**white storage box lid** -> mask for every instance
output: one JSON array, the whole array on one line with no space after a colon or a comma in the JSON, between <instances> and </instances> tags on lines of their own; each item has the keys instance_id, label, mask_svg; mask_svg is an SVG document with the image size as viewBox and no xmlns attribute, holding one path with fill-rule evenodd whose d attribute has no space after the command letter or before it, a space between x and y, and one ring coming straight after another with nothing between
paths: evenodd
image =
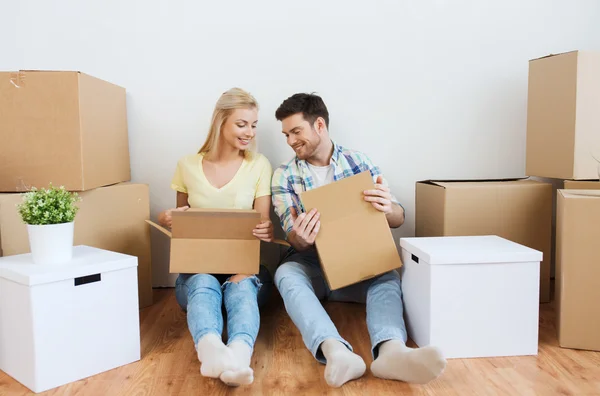
<instances>
[{"instance_id":1,"label":"white storage box lid","mask_svg":"<svg viewBox=\"0 0 600 396\"><path fill-rule=\"evenodd\" d=\"M83 245L73 247L73 258L70 263L57 265L34 265L30 253L19 255L0 257L0 277L25 285L30 286L84 277L137 266L137 260L131 260L132 256Z\"/></svg>"},{"instance_id":2,"label":"white storage box lid","mask_svg":"<svg viewBox=\"0 0 600 396\"><path fill-rule=\"evenodd\" d=\"M505 263L518 262L533 262L542 261L543 256L542 252L530 248L495 235L486 236L456 236L434 237L422 237L400 238L400 246L412 254L415 261L427 263L431 265L458 264Z\"/></svg>"}]
</instances>

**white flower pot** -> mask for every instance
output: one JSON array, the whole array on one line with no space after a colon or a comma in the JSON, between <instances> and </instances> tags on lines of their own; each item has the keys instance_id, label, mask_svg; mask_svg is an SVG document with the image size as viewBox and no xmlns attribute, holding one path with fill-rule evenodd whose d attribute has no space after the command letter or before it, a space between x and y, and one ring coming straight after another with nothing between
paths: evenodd
<instances>
[{"instance_id":1,"label":"white flower pot","mask_svg":"<svg viewBox=\"0 0 600 396\"><path fill-rule=\"evenodd\" d=\"M30 247L34 264L50 265L57 264L65 264L71 261L73 252L74 230L74 222L57 224L47 225L27 225L29 238Z\"/></svg>"}]
</instances>

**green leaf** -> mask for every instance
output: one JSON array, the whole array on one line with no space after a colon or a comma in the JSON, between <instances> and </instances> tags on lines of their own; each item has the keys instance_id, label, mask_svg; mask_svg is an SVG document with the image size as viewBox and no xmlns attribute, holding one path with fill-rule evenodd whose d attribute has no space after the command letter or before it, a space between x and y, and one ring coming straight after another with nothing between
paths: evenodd
<instances>
[{"instance_id":1,"label":"green leaf","mask_svg":"<svg viewBox=\"0 0 600 396\"><path fill-rule=\"evenodd\" d=\"M37 225L59 224L74 221L76 215L79 209L76 203L82 201L77 193L68 191L62 186L57 188L51 184L47 189L43 188L39 190L35 188L28 192L22 194L23 199L21 203L17 204L18 211L22 219L26 224Z\"/></svg>"}]
</instances>

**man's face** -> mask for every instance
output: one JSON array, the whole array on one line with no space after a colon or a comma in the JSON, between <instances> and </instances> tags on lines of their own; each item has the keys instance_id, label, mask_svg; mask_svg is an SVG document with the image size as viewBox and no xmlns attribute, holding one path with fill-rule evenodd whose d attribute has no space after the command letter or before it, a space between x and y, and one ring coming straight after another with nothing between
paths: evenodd
<instances>
[{"instance_id":1,"label":"man's face","mask_svg":"<svg viewBox=\"0 0 600 396\"><path fill-rule=\"evenodd\" d=\"M295 151L297 157L302 160L310 159L317 151L322 141L321 137L317 130L307 121L303 117L302 113L297 113L282 120L282 130L284 135L286 136L288 145Z\"/></svg>"}]
</instances>

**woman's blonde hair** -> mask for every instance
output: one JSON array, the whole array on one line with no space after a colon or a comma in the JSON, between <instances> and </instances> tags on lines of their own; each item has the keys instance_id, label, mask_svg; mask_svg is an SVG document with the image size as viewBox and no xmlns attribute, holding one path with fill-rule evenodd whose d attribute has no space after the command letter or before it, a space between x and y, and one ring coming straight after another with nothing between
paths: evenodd
<instances>
[{"instance_id":1,"label":"woman's blonde hair","mask_svg":"<svg viewBox=\"0 0 600 396\"><path fill-rule=\"evenodd\" d=\"M222 127L235 109L250 109L254 108L259 109L258 102L251 94L240 88L232 88L222 94L216 104L213 112L212 119L208 135L204 143L198 152L208 156L216 150L220 136ZM255 146L254 141L248 150L244 151L249 155Z\"/></svg>"}]
</instances>

